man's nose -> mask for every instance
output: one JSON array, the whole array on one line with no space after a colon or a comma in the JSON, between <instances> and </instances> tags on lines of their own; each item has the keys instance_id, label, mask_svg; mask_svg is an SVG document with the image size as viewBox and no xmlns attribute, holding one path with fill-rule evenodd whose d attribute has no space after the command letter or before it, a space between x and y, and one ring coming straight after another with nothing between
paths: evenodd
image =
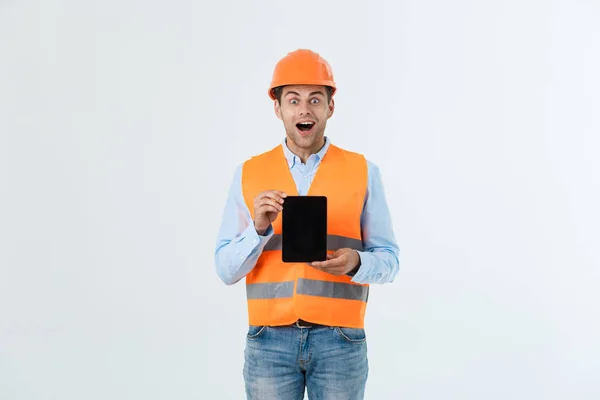
<instances>
[{"instance_id":1,"label":"man's nose","mask_svg":"<svg viewBox=\"0 0 600 400\"><path fill-rule=\"evenodd\" d=\"M301 103L298 109L299 114L302 115L306 115L310 114L310 109L306 103Z\"/></svg>"}]
</instances>

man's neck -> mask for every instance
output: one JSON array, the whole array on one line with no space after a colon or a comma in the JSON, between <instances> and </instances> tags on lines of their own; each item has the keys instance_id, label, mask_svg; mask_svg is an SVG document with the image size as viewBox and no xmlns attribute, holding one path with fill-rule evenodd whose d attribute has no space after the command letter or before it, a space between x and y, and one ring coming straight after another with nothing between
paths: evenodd
<instances>
[{"instance_id":1,"label":"man's neck","mask_svg":"<svg viewBox=\"0 0 600 400\"><path fill-rule=\"evenodd\" d=\"M324 136L320 141L314 144L312 148L302 148L298 147L288 138L286 138L286 144L289 150L295 155L301 159L302 163L306 163L311 154L316 154L325 146L326 142Z\"/></svg>"}]
</instances>

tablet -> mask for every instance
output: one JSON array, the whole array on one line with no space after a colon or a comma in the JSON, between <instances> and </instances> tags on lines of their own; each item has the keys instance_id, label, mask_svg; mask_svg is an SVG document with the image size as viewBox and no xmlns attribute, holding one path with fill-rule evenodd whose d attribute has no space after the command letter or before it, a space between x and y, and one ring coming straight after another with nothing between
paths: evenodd
<instances>
[{"instance_id":1,"label":"tablet","mask_svg":"<svg viewBox=\"0 0 600 400\"><path fill-rule=\"evenodd\" d=\"M304 262L321 261L326 260L327 252L327 198L324 196L287 196L284 200L282 214L282 262Z\"/></svg>"}]
</instances>

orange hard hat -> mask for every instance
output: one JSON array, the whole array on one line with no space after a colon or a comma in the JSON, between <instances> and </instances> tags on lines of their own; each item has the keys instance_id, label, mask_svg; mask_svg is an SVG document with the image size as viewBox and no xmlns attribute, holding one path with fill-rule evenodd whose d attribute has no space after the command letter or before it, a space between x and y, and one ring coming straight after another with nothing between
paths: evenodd
<instances>
[{"instance_id":1,"label":"orange hard hat","mask_svg":"<svg viewBox=\"0 0 600 400\"><path fill-rule=\"evenodd\" d=\"M268 93L271 99L276 99L273 89L279 86L296 84L298 85L305 84L330 86L332 89L332 95L336 92L336 87L332 71L329 63L316 52L306 49L299 49L289 53L276 64Z\"/></svg>"}]
</instances>

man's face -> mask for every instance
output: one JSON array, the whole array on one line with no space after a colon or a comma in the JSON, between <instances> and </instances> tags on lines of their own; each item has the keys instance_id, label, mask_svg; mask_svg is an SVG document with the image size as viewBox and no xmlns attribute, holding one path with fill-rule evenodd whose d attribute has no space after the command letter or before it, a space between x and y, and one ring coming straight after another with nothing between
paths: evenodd
<instances>
[{"instance_id":1,"label":"man's face","mask_svg":"<svg viewBox=\"0 0 600 400\"><path fill-rule=\"evenodd\" d=\"M323 139L327 120L331 117L334 109L334 104L333 99L327 102L327 93L325 87L321 86L307 85L284 86L281 98L281 105L275 100L275 111L277 116L283 121L287 136L296 147L303 149L318 150L323 144Z\"/></svg>"}]
</instances>

